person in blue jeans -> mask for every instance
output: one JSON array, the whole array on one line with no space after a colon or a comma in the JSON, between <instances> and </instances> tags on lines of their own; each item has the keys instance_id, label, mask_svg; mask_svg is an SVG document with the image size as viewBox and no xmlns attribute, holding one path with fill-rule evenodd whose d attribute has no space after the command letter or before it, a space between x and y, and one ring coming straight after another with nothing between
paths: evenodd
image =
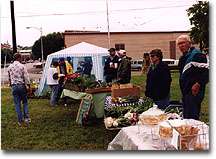
<instances>
[{"instance_id":1,"label":"person in blue jeans","mask_svg":"<svg viewBox=\"0 0 216 159\"><path fill-rule=\"evenodd\" d=\"M58 65L58 61L53 61L52 66L54 67L50 67L48 70L47 77L47 85L49 85L51 89L50 105L52 106L56 106L58 102L58 96L60 87L58 79L58 73L57 68L59 64Z\"/></svg>"},{"instance_id":2,"label":"person in blue jeans","mask_svg":"<svg viewBox=\"0 0 216 159\"><path fill-rule=\"evenodd\" d=\"M14 62L8 67L9 83L12 89L12 93L14 101L16 113L17 113L18 121L18 125L21 126L24 121L27 125L28 125L30 121L28 106L27 91L27 89L26 84L30 89L30 81L28 73L26 68L23 64L19 63L21 62L21 54L17 53L14 56ZM23 110L21 107L21 102L23 102Z\"/></svg>"}]
</instances>

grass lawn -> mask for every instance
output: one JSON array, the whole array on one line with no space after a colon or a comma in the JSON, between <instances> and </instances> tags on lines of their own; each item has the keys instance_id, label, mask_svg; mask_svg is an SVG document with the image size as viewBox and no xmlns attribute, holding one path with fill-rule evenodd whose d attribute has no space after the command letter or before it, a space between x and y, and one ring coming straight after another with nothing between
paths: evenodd
<instances>
[{"instance_id":1,"label":"grass lawn","mask_svg":"<svg viewBox=\"0 0 216 159\"><path fill-rule=\"evenodd\" d=\"M4 150L8 150L12 151L19 150L43 150L64 151L80 150L99 151L106 150L109 142L114 138L118 131L110 131L106 130L103 123L103 119L99 119L91 124L91 126L82 127L77 125L75 122L76 117L80 101L76 100L70 100L70 104L68 107L60 106L56 108L49 107L49 99L29 99L29 109L32 121L29 127L18 127L16 115L12 98L11 91L9 88L2 88L1 91L1 148ZM179 100L181 96L178 84L178 73L172 73L171 100ZM205 98L202 104L202 109L201 120L207 122L209 121L208 110L208 91L209 89L207 85ZM141 86L143 96L145 81L146 76L142 75L143 76L132 76L132 83L136 84Z\"/></svg>"}]
</instances>

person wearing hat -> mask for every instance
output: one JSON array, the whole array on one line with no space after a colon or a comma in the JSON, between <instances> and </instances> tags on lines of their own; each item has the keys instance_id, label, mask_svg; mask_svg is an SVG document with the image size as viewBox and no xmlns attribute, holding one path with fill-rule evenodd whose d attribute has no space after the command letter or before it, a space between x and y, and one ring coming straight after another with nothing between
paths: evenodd
<instances>
[{"instance_id":1,"label":"person wearing hat","mask_svg":"<svg viewBox=\"0 0 216 159\"><path fill-rule=\"evenodd\" d=\"M119 53L120 58L119 61L119 66L117 72L117 82L121 84L123 84L130 83L131 77L131 61L130 63L131 57L126 56L126 51L124 50L120 50Z\"/></svg>"},{"instance_id":2,"label":"person wearing hat","mask_svg":"<svg viewBox=\"0 0 216 159\"><path fill-rule=\"evenodd\" d=\"M162 61L163 57L162 51L159 49L155 49L150 52L150 56L151 64L149 68L149 70L147 74L146 86L145 95L153 100L156 105L157 105L159 109L163 109L164 110L169 104L170 89L171 81L172 81L170 71L167 64L166 63Z\"/></svg>"},{"instance_id":3,"label":"person wearing hat","mask_svg":"<svg viewBox=\"0 0 216 159\"><path fill-rule=\"evenodd\" d=\"M21 55L20 53L16 53L15 55L14 53L14 62L8 67L9 83L12 89L12 93L14 101L16 113L17 113L18 121L18 125L21 126L23 125L23 121L24 122L28 125L30 121L29 111L28 107L27 90L26 84L30 89L30 80L29 75L26 68L22 63L21 65ZM23 104L23 108L21 108L21 101Z\"/></svg>"},{"instance_id":4,"label":"person wearing hat","mask_svg":"<svg viewBox=\"0 0 216 159\"><path fill-rule=\"evenodd\" d=\"M59 100L64 88L64 84L66 75L69 73L67 67L65 60L65 59L64 57L60 57L59 60L59 65L57 67L58 76L59 78L58 77L59 86L57 98L57 102Z\"/></svg>"},{"instance_id":5,"label":"person wearing hat","mask_svg":"<svg viewBox=\"0 0 216 159\"><path fill-rule=\"evenodd\" d=\"M116 52L115 48L111 48L107 51L109 51L110 55L105 61L104 72L105 81L108 83L115 81L117 78L117 71L119 63L119 58L116 54Z\"/></svg>"}]
</instances>

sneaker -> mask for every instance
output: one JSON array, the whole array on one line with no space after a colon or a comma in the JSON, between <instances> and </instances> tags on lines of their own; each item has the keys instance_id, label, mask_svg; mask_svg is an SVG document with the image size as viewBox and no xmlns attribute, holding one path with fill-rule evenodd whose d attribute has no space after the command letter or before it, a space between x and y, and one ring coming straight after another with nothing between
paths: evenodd
<instances>
[{"instance_id":1,"label":"sneaker","mask_svg":"<svg viewBox=\"0 0 216 159\"><path fill-rule=\"evenodd\" d=\"M26 118L24 119L25 123L30 123L31 121L31 119L30 118Z\"/></svg>"},{"instance_id":2,"label":"sneaker","mask_svg":"<svg viewBox=\"0 0 216 159\"><path fill-rule=\"evenodd\" d=\"M22 123L20 122L18 122L18 126L21 127L22 125Z\"/></svg>"}]
</instances>

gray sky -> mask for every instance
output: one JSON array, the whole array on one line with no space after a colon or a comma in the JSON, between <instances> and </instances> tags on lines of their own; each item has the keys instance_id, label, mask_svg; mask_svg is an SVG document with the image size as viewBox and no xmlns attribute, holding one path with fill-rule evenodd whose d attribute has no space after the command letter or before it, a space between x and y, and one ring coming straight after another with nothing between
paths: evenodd
<instances>
[{"instance_id":1,"label":"gray sky","mask_svg":"<svg viewBox=\"0 0 216 159\"><path fill-rule=\"evenodd\" d=\"M17 43L18 45L27 46L31 46L40 36L40 32L35 29L26 29L27 26L42 27L43 29L43 35L54 32L63 32L66 30L90 30L107 31L106 1L107 0L14 0L15 12ZM143 0L108 0L109 11L110 31L182 31L189 30L191 26L187 16L186 10L196 2L196 0ZM1 42L7 42L12 43L11 30L10 5L10 0L1 0Z\"/></svg>"}]
</instances>

